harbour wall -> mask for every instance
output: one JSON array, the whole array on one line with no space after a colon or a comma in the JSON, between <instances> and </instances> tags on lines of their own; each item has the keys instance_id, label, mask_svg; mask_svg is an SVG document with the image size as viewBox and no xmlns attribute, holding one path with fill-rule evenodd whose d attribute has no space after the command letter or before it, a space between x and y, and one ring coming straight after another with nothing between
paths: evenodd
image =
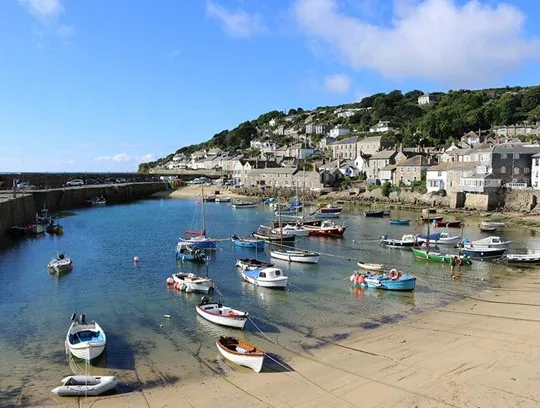
<instances>
[{"instance_id":1,"label":"harbour wall","mask_svg":"<svg viewBox=\"0 0 540 408\"><path fill-rule=\"evenodd\" d=\"M121 204L149 197L153 194L166 188L165 184L161 182L145 182L143 183L135 183L115 184L99 186L89 186L53 189L32 191L24 194L17 193L17 197L13 198L13 193L5 193L0 196L0 234L4 234L12 225L26 225L32 223L35 219L36 211L45 207L54 212L78 208L87 206L87 200L96 196L104 196L109 204Z\"/></svg>"}]
</instances>

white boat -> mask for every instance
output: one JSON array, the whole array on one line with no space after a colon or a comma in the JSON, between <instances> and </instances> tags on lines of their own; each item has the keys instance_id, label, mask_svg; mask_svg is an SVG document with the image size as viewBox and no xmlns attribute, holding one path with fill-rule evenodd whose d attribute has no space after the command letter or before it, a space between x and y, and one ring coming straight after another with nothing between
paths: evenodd
<instances>
[{"instance_id":1,"label":"white boat","mask_svg":"<svg viewBox=\"0 0 540 408\"><path fill-rule=\"evenodd\" d=\"M87 323L85 314L81 314L80 318L74 313L71 318L72 323L67 333L65 342L66 346L74 357L87 361L91 361L101 355L105 348L106 344L106 336L102 328L94 321L91 323Z\"/></svg>"},{"instance_id":2,"label":"white boat","mask_svg":"<svg viewBox=\"0 0 540 408\"><path fill-rule=\"evenodd\" d=\"M47 267L49 272L58 274L71 271L73 267L73 261L68 257L67 257L62 253L60 253L48 263Z\"/></svg>"},{"instance_id":3,"label":"white boat","mask_svg":"<svg viewBox=\"0 0 540 408\"><path fill-rule=\"evenodd\" d=\"M309 251L301 250L293 250L281 249L279 250L271 250L270 254L272 258L284 260L289 262L310 263L318 263L320 255L319 253Z\"/></svg>"},{"instance_id":4,"label":"white boat","mask_svg":"<svg viewBox=\"0 0 540 408\"><path fill-rule=\"evenodd\" d=\"M245 208L252 208L257 207L258 204L255 202L236 202L231 205L231 206L236 209Z\"/></svg>"},{"instance_id":5,"label":"white boat","mask_svg":"<svg viewBox=\"0 0 540 408\"><path fill-rule=\"evenodd\" d=\"M223 305L219 302L210 302L208 297L204 296L201 300L200 304L196 306L196 310L199 315L205 319L216 324L229 327L243 329L248 317L248 313L243 311L237 310Z\"/></svg>"},{"instance_id":6,"label":"white boat","mask_svg":"<svg viewBox=\"0 0 540 408\"><path fill-rule=\"evenodd\" d=\"M216 196L215 201L216 202L230 202L231 200L231 198L229 197L224 197Z\"/></svg>"},{"instance_id":7,"label":"white boat","mask_svg":"<svg viewBox=\"0 0 540 408\"><path fill-rule=\"evenodd\" d=\"M390 239L385 235L381 237L380 244L385 247L394 248L398 248L402 249L403 248L407 249L417 245L417 242L415 236L411 234L404 234L401 239Z\"/></svg>"},{"instance_id":8,"label":"white boat","mask_svg":"<svg viewBox=\"0 0 540 408\"><path fill-rule=\"evenodd\" d=\"M508 254L503 257L507 262L507 263L514 264L523 264L536 265L540 264L540 254Z\"/></svg>"},{"instance_id":9,"label":"white boat","mask_svg":"<svg viewBox=\"0 0 540 408\"><path fill-rule=\"evenodd\" d=\"M461 237L457 235L452 236L447 232L442 232L440 233L432 234L428 236L424 235L419 235L416 237L418 242L420 243L429 241L430 244L449 245L457 245L461 241ZM435 239L431 238L436 235Z\"/></svg>"},{"instance_id":10,"label":"white boat","mask_svg":"<svg viewBox=\"0 0 540 408\"><path fill-rule=\"evenodd\" d=\"M61 380L62 385L55 388L50 392L60 396L97 396L116 388L117 382L116 377L112 376L68 376Z\"/></svg>"},{"instance_id":11,"label":"white boat","mask_svg":"<svg viewBox=\"0 0 540 408\"><path fill-rule=\"evenodd\" d=\"M242 276L244 280L254 285L269 288L286 288L288 278L284 276L282 270L278 268L272 267L267 267L267 268L251 270L242 270Z\"/></svg>"},{"instance_id":12,"label":"white boat","mask_svg":"<svg viewBox=\"0 0 540 408\"><path fill-rule=\"evenodd\" d=\"M506 223L500 222L482 221L481 224L482 227L489 228L494 228L499 229L497 228L502 228L506 225L504 224Z\"/></svg>"},{"instance_id":13,"label":"white boat","mask_svg":"<svg viewBox=\"0 0 540 408\"><path fill-rule=\"evenodd\" d=\"M377 271L383 271L384 269L384 265L382 264L373 263L357 262L357 265L361 268L366 270Z\"/></svg>"},{"instance_id":14,"label":"white boat","mask_svg":"<svg viewBox=\"0 0 540 408\"><path fill-rule=\"evenodd\" d=\"M263 261L261 261L255 258L239 258L236 262L236 266L243 270L252 270L265 268L274 266L272 265L274 264Z\"/></svg>"},{"instance_id":15,"label":"white boat","mask_svg":"<svg viewBox=\"0 0 540 408\"><path fill-rule=\"evenodd\" d=\"M186 290L186 292L207 292L214 286L214 282L212 279L205 277L199 277L192 273L177 273L172 275L174 282L179 284L181 290Z\"/></svg>"},{"instance_id":16,"label":"white boat","mask_svg":"<svg viewBox=\"0 0 540 408\"><path fill-rule=\"evenodd\" d=\"M244 341L231 337L220 337L216 342L217 347L222 356L234 363L240 365L253 369L256 372L260 372L262 368L264 360L264 352L260 349Z\"/></svg>"},{"instance_id":17,"label":"white boat","mask_svg":"<svg viewBox=\"0 0 540 408\"><path fill-rule=\"evenodd\" d=\"M273 233L286 235L307 236L309 235L309 230L306 229L301 226L297 225L293 225L287 224L288 225L283 225L281 228L277 227L271 230Z\"/></svg>"},{"instance_id":18,"label":"white boat","mask_svg":"<svg viewBox=\"0 0 540 408\"><path fill-rule=\"evenodd\" d=\"M511 241L503 241L500 237L496 236L490 236L483 239L472 241L464 240L464 248L473 249L498 248L501 249L507 249Z\"/></svg>"}]
</instances>

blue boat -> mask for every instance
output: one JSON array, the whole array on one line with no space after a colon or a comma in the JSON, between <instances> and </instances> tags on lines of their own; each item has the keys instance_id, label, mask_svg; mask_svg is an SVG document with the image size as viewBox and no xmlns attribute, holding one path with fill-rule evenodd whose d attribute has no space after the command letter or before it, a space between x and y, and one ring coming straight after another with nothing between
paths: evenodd
<instances>
[{"instance_id":1,"label":"blue boat","mask_svg":"<svg viewBox=\"0 0 540 408\"><path fill-rule=\"evenodd\" d=\"M233 245L241 247L263 249L264 247L265 241L254 238L242 238L238 237L235 233L231 238Z\"/></svg>"},{"instance_id":2,"label":"blue boat","mask_svg":"<svg viewBox=\"0 0 540 408\"><path fill-rule=\"evenodd\" d=\"M400 220L398 219L394 220L390 219L389 222L389 224L394 225L410 225L410 220Z\"/></svg>"},{"instance_id":3,"label":"blue boat","mask_svg":"<svg viewBox=\"0 0 540 408\"><path fill-rule=\"evenodd\" d=\"M466 244L460 251L471 258L484 259L495 258L499 258L503 256L506 251L506 248L475 248L472 246Z\"/></svg>"},{"instance_id":4,"label":"blue boat","mask_svg":"<svg viewBox=\"0 0 540 408\"><path fill-rule=\"evenodd\" d=\"M192 261L197 262L205 262L209 259L206 253L201 249L194 248L191 244L187 244L180 242L178 242L176 254L177 259Z\"/></svg>"},{"instance_id":5,"label":"blue boat","mask_svg":"<svg viewBox=\"0 0 540 408\"><path fill-rule=\"evenodd\" d=\"M196 236L190 237L186 236L182 237L178 240L178 244L182 244L191 245L192 248L199 249L217 249L217 244L215 239L209 238L204 234L199 235L201 236ZM185 231L185 234L193 234L199 231Z\"/></svg>"},{"instance_id":6,"label":"blue boat","mask_svg":"<svg viewBox=\"0 0 540 408\"><path fill-rule=\"evenodd\" d=\"M423 240L437 241L440 240L441 236L441 233L434 233L432 234L419 234L418 237L419 238Z\"/></svg>"},{"instance_id":7,"label":"blue boat","mask_svg":"<svg viewBox=\"0 0 540 408\"><path fill-rule=\"evenodd\" d=\"M384 290L397 291L413 291L415 288L416 277L398 271L394 269L387 274L362 274L358 273L352 276L351 279L356 286L359 286Z\"/></svg>"}]
</instances>

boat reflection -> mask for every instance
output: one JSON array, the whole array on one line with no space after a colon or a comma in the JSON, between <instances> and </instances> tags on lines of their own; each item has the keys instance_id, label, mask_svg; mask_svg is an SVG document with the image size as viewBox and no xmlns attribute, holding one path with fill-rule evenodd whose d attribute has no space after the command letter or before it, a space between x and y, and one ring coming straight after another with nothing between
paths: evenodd
<instances>
[{"instance_id":1,"label":"boat reflection","mask_svg":"<svg viewBox=\"0 0 540 408\"><path fill-rule=\"evenodd\" d=\"M365 288L354 286L351 290L354 296L358 300L367 301L371 298L376 298L385 301L393 302L397 302L408 307L416 307L415 300L414 291L410 292L405 292L382 290L377 289L373 288Z\"/></svg>"},{"instance_id":2,"label":"boat reflection","mask_svg":"<svg viewBox=\"0 0 540 408\"><path fill-rule=\"evenodd\" d=\"M83 360L77 359L70 352L67 357L68 359L68 365L74 375L85 375L100 376L109 375L107 368L107 349L105 349L103 353L97 358L93 360L91 364L89 364Z\"/></svg>"}]
</instances>

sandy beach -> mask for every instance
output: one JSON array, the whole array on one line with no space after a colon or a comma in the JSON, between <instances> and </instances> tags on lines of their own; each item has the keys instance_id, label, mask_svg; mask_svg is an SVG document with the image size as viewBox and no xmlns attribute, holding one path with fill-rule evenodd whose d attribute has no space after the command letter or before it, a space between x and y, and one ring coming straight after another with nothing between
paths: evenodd
<instances>
[{"instance_id":1,"label":"sandy beach","mask_svg":"<svg viewBox=\"0 0 540 408\"><path fill-rule=\"evenodd\" d=\"M260 347L274 355L295 355L285 361L291 370L263 370L259 375L245 368L228 365L217 375L214 362L197 361L196 357L185 364L199 364L203 377L181 378L174 382L166 382L175 372L160 372L164 382L138 391L98 398L64 399L53 397L49 403L69 407L79 406L107 407L285 407L540 407L540 389L537 384L540 377L540 319L538 315L540 304L540 273L528 271L506 281L499 288L486 290L473 297L455 302L441 309L415 315L395 323L373 324L374 329L358 328L356 339L323 342L319 339L299 338L298 342L307 343L303 353L292 353L279 345L279 334L269 334L270 341L261 334ZM141 382L156 376L156 366L141 364L136 369Z\"/></svg>"},{"instance_id":2,"label":"sandy beach","mask_svg":"<svg viewBox=\"0 0 540 408\"><path fill-rule=\"evenodd\" d=\"M178 188L174 190L170 190L158 192L153 194L154 197L173 198L192 198L200 197L201 193L201 187L198 185L189 185ZM210 195L218 195L226 197L228 196L232 198L240 198L245 196L240 195L236 193L234 188L230 188L221 186L208 186L204 188L204 192L205 196Z\"/></svg>"}]
</instances>

